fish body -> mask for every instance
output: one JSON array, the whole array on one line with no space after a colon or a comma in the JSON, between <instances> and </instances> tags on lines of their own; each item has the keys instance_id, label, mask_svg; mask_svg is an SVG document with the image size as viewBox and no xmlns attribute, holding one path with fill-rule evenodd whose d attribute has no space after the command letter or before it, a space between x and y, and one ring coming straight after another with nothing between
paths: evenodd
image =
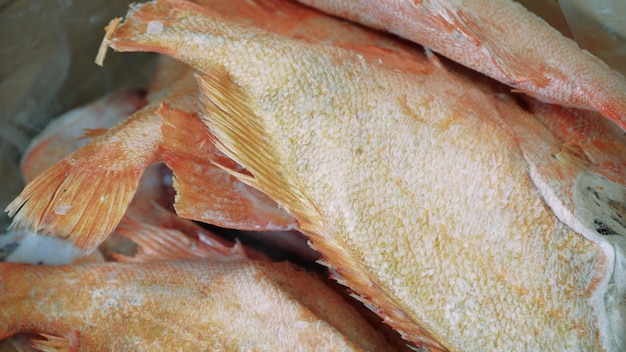
<instances>
[{"instance_id":1,"label":"fish body","mask_svg":"<svg viewBox=\"0 0 626 352\"><path fill-rule=\"evenodd\" d=\"M220 150L244 167L246 172L230 168L231 174L269 195L296 217L301 230L307 234L335 275L413 344L437 350L533 350L614 350L623 347L623 329L618 316L609 314L623 297L623 288L610 285L624 256L609 243L589 240L559 221L527 173L528 163L500 106L506 103L510 111L532 119L530 114L508 100L477 87L471 80L448 72L435 59L423 60L424 69L401 71L408 58L391 53L376 60L368 52L290 39L229 21L202 8L184 1L156 1L133 8L124 23L110 32L105 43L120 51L154 51L174 56L198 69L205 121L217 139ZM150 24L159 22L158 31L147 30Z\"/></svg>"},{"instance_id":2,"label":"fish body","mask_svg":"<svg viewBox=\"0 0 626 352\"><path fill-rule=\"evenodd\" d=\"M209 126L221 152L233 160L217 163L232 176L266 194L296 218L299 227L322 254L334 277L354 290L355 295L417 347L451 351L508 350L619 350L623 348L623 251L618 243L582 233L562 222L544 195L551 187L539 184L528 171L546 155L526 148L524 143L554 133L544 126L521 122L535 117L511 99L478 84L463 74L452 74L435 58L388 38L369 46L366 41L342 41L339 35L361 30L328 17L305 17L306 10L280 11L279 1L221 2L225 8L245 10L231 12L178 0L165 0L134 6L123 24L114 21L108 28L104 44L120 51L153 51L175 57L197 70L203 122ZM17 212L16 222L35 222L42 218L28 208L28 198L44 191L39 187L28 191L9 208ZM140 130L133 130L126 137L139 143L137 160L146 160L151 142ZM316 18L318 31L293 30L307 18ZM173 156L184 155L185 144L169 149ZM516 134L530 128L539 131L525 139ZM258 13L266 14L277 21L259 22ZM71 228L56 228L60 237L73 233ZM368 30L362 38L380 38ZM79 238L76 244L89 247L84 241ZM157 152L166 144L160 139ZM563 168L552 163L549 170Z\"/></svg>"},{"instance_id":3,"label":"fish body","mask_svg":"<svg viewBox=\"0 0 626 352\"><path fill-rule=\"evenodd\" d=\"M597 111L619 125L622 129L626 129L626 80L598 58L579 48L576 43L563 35L514 0L433 0L413 1L391 0L330 1L326 0L298 0L301 2L334 15L393 33L424 46L453 60L493 78L542 101L567 106Z\"/></svg>"},{"instance_id":4,"label":"fish body","mask_svg":"<svg viewBox=\"0 0 626 352\"><path fill-rule=\"evenodd\" d=\"M385 341L353 308L312 274L297 270L290 264L238 260L234 261L199 261L167 261L144 263L107 263L64 266L36 266L8 263L0 263L0 339L19 332L34 332L49 336L71 351L167 351L248 350L273 351L282 350L299 351L308 350L341 351L354 350L385 351L392 350Z\"/></svg>"}]
</instances>

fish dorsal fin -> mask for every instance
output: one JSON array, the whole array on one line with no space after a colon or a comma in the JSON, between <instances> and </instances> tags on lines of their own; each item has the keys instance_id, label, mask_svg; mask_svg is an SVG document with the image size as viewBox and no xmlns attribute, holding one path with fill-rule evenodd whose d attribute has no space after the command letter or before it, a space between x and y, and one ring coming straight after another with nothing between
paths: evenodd
<instances>
[{"instance_id":1,"label":"fish dorsal fin","mask_svg":"<svg viewBox=\"0 0 626 352\"><path fill-rule=\"evenodd\" d=\"M289 179L289 175L281 172L281 166L278 152L274 149L259 120L250 108L247 96L230 78L227 72L222 68L216 68L212 71L197 76L200 88L204 111L202 118L217 138L216 146L223 153L231 158L240 165L245 165L254 171L254 177L224 165L222 167L243 182L262 191L275 200L279 200L282 207L298 218L300 227L306 226L302 220L312 223L321 222L320 215L311 201L304 195L302 191L293 187L294 182ZM241 133L236 140L232 134L236 131Z\"/></svg>"}]
</instances>

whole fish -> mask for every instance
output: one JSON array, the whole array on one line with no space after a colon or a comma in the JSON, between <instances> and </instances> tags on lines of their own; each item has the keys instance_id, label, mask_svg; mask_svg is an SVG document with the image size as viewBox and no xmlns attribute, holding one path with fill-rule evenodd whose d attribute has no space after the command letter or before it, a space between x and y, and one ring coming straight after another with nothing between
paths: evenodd
<instances>
[{"instance_id":1,"label":"whole fish","mask_svg":"<svg viewBox=\"0 0 626 352\"><path fill-rule=\"evenodd\" d=\"M385 30L411 40L466 66L481 72L539 100L567 106L597 111L626 130L626 79L589 52L581 50L575 42L564 36L541 19L513 0L422 0L418 1L384 0L335 1L331 0L298 0L298 1L335 15L376 28Z\"/></svg>"},{"instance_id":2,"label":"whole fish","mask_svg":"<svg viewBox=\"0 0 626 352\"><path fill-rule=\"evenodd\" d=\"M600 236L589 239L560 222L541 197L539 189L527 172L528 164L514 132L512 120L500 112L515 113L515 118L534 119L533 115L496 91L490 93L468 78L448 72L434 57L424 69L406 70L410 57L381 52L377 61L367 49L337 47L290 39L231 21L191 3L173 0L152 2L133 7L124 23L110 26L105 43L120 51L154 51L174 56L198 69L206 122L218 140L219 149L245 168L245 172L225 166L233 175L269 195L292 214L338 278L356 291L361 299L417 346L446 350L554 350L616 350L624 347L621 308L624 295L623 250Z\"/></svg>"}]
</instances>

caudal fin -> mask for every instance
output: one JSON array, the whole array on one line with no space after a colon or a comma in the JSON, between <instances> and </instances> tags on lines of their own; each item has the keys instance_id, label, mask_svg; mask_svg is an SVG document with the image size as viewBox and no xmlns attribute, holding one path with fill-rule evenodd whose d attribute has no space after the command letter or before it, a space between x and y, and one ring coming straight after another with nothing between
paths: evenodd
<instances>
[{"instance_id":1,"label":"caudal fin","mask_svg":"<svg viewBox=\"0 0 626 352\"><path fill-rule=\"evenodd\" d=\"M132 116L128 119L46 170L26 186L22 193L5 209L13 219L12 228L24 228L36 233L68 239L77 247L84 250L91 250L104 240L109 233L117 226L133 196L143 171L158 159L157 153L160 142L160 119L154 113L154 107L147 107Z\"/></svg>"}]
</instances>

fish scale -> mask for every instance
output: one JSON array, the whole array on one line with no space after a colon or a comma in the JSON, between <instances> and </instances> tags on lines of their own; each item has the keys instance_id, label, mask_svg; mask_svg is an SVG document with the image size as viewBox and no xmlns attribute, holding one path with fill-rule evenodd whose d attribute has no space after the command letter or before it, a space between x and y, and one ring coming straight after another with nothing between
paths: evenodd
<instances>
[{"instance_id":1,"label":"fish scale","mask_svg":"<svg viewBox=\"0 0 626 352\"><path fill-rule=\"evenodd\" d=\"M210 12L200 16L187 5L172 2L171 17L158 15L169 6L167 2L155 2L138 8L116 29L108 44L119 51L150 50L171 54L205 73L199 77L207 122L218 139L221 150L248 169L254 177L231 171L234 175L271 196L298 218L301 227L337 274L407 338L414 343L453 350L511 350L523 345L531 350L567 347L592 349L611 342L610 331L598 332L596 307L575 297L604 295L593 284L610 271L600 248L560 223L541 198L525 170L526 164L517 144L503 125L496 106L504 102L481 92L473 84L438 68L421 75L389 71L355 52L299 42L211 18ZM355 116L365 102L377 102L369 107L367 145L354 160L354 141L365 136L355 133ZM418 102L432 100L417 119L395 103L400 99ZM156 17L165 25L158 35L145 33L145 23ZM342 105L334 109L320 108L330 91ZM467 194L466 169L473 175L475 191ZM574 252L573 260L565 260L558 255L558 247ZM166 18L193 18L194 28ZM551 279L552 273L564 273L567 283ZM290 126L299 126L303 118L315 133ZM416 212L414 194L425 194ZM390 246L380 240L386 236L397 236ZM193 51L185 38L194 30ZM418 277L421 270L435 272L429 277ZM422 243L438 241L434 251ZM517 258L523 265L511 268L511 260ZM514 104L517 114L530 116ZM497 217L501 211L515 215ZM503 194L508 198L504 204L499 200ZM250 152L262 148L263 154Z\"/></svg>"},{"instance_id":2,"label":"fish scale","mask_svg":"<svg viewBox=\"0 0 626 352\"><path fill-rule=\"evenodd\" d=\"M330 351L365 350L388 351L392 349L385 341L358 313L314 275L297 269L291 264L244 260L226 260L165 261L134 263L106 263L51 267L0 262L0 320L4 323L0 328L0 339L22 331L40 332L66 344L73 351L170 351L176 349L190 351L255 349L269 351L284 350L297 351L315 347ZM282 334L284 339L275 339Z\"/></svg>"},{"instance_id":3,"label":"fish scale","mask_svg":"<svg viewBox=\"0 0 626 352\"><path fill-rule=\"evenodd\" d=\"M210 127L220 151L241 165L220 162L220 166L241 181L268 195L295 217L300 228L322 254L334 277L355 291L355 295L416 346L438 350L514 350L520 346L530 350L614 350L623 346L622 298L624 257L614 243L582 231L562 216L572 214L579 221L578 207L562 209L558 205L576 183L572 175L585 171L578 148L569 148L562 163L550 162L540 175L533 173L552 149L542 149L552 133L536 121L531 108L522 109L506 92L459 68L452 73L432 54L421 55L403 43L390 41L384 46L342 41L340 36L328 41L329 31L305 33L293 30L308 17L293 4L272 1L213 3L164 0L133 6L123 24L117 20L108 25L103 47L110 46L119 51L152 51L176 57L197 69L204 123ZM463 26L478 23L469 13L457 13L444 19L448 25L461 24L456 34L498 55L493 61L510 69L529 68L506 55L506 48L482 40L483 29ZM507 72L506 83L547 85L543 77ZM256 5L263 16L249 16ZM606 201L599 209L612 209L613 203ZM26 222L28 214L17 213ZM237 13L237 3L245 9Z\"/></svg>"},{"instance_id":4,"label":"fish scale","mask_svg":"<svg viewBox=\"0 0 626 352\"><path fill-rule=\"evenodd\" d=\"M527 10L515 0L434 0L407 1L399 0L361 0L346 2L322 0L297 0L317 9L375 28L384 30L420 44L453 60L502 82L541 101L599 112L622 128L626 130L626 79L590 53L581 49L574 41L564 37L540 18Z\"/></svg>"}]
</instances>

